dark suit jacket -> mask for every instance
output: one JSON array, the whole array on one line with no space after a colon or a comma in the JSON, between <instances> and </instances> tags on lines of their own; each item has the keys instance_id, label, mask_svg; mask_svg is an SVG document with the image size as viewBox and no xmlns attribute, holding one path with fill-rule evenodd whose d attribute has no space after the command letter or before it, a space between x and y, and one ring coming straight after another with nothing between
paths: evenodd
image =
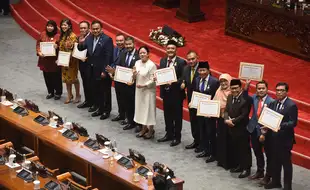
<instances>
[{"instance_id":1,"label":"dark suit jacket","mask_svg":"<svg viewBox=\"0 0 310 190\"><path fill-rule=\"evenodd\" d=\"M120 59L121 53L125 51L125 48L121 49L116 46L115 45L113 52L113 60L112 67L114 67L114 68L118 65L120 65ZM120 51L118 55L117 56L118 51Z\"/></svg>"},{"instance_id":2,"label":"dark suit jacket","mask_svg":"<svg viewBox=\"0 0 310 190\"><path fill-rule=\"evenodd\" d=\"M182 75L182 80L184 80L186 88L187 88L187 94L188 104L191 101L192 93L195 87L195 78L197 78L199 74L198 73L198 69L196 70L194 75L192 83L190 80L191 78L191 67L192 66L188 65L184 67L183 76Z\"/></svg>"},{"instance_id":3,"label":"dark suit jacket","mask_svg":"<svg viewBox=\"0 0 310 190\"><path fill-rule=\"evenodd\" d=\"M137 50L135 50L134 54L131 60L129 67L128 66L127 64L126 66L126 61L127 53L128 52L124 51L120 54L120 66L129 68L133 68L135 66L135 62L138 60L140 60L140 58Z\"/></svg>"},{"instance_id":4,"label":"dark suit jacket","mask_svg":"<svg viewBox=\"0 0 310 190\"><path fill-rule=\"evenodd\" d=\"M231 118L235 126L234 127L230 127L230 132L235 136L243 135L247 133L247 127L249 120L249 115L251 107L252 101L251 97L243 94L245 92L242 92L242 93L237 99L235 103L231 103L233 102L233 96L229 95L227 99L227 102L224 114L224 119L227 120Z\"/></svg>"},{"instance_id":5,"label":"dark suit jacket","mask_svg":"<svg viewBox=\"0 0 310 190\"><path fill-rule=\"evenodd\" d=\"M218 79L210 75L209 74L209 78L207 82L206 80L207 85L206 89L204 90L206 91L200 92L200 88L199 88L201 77L199 76L194 79L195 81L195 86L194 91L209 95L211 96L211 99L213 99L213 96L214 98L216 92L220 85L220 83Z\"/></svg>"},{"instance_id":6,"label":"dark suit jacket","mask_svg":"<svg viewBox=\"0 0 310 190\"><path fill-rule=\"evenodd\" d=\"M276 111L284 116L280 125L280 130L276 133L277 132L272 132L272 137L276 138L277 142L290 146L295 143L294 127L295 128L296 127L298 119L298 109L295 103L289 98L287 98L284 103L282 109ZM278 101L275 101L268 106L271 110L276 110L277 105Z\"/></svg>"},{"instance_id":7,"label":"dark suit jacket","mask_svg":"<svg viewBox=\"0 0 310 190\"><path fill-rule=\"evenodd\" d=\"M252 134L255 129L260 129L261 125L258 122L259 117L258 119L256 112L257 114L258 104L259 100L256 94L255 93L252 97L252 108L253 114L251 118L247 127L248 131ZM265 100L264 104L267 104L267 107L272 101L273 103L274 99L267 95L265 96L267 96ZM260 130L257 130L257 135L260 136Z\"/></svg>"},{"instance_id":8,"label":"dark suit jacket","mask_svg":"<svg viewBox=\"0 0 310 190\"><path fill-rule=\"evenodd\" d=\"M93 53L93 48L94 36L91 34L86 38L84 42L78 45L78 49L81 51L87 49L87 57L88 57L87 61L94 69L94 76L97 80L101 79L101 74L103 71L106 75L106 79L110 77L106 71L105 69L107 65L111 65L113 61L113 42L111 38L103 33L102 33L99 38L98 42L95 48L94 52Z\"/></svg>"},{"instance_id":9,"label":"dark suit jacket","mask_svg":"<svg viewBox=\"0 0 310 190\"><path fill-rule=\"evenodd\" d=\"M169 91L168 91L165 89L166 85L161 85L160 88L160 96L162 99L164 98L166 93L172 93L175 98L181 98L178 100L183 100L185 97L185 91L181 89L182 79L184 68L186 64L185 60L182 59L178 57L176 57L175 62L170 64L173 64L176 72L176 76L178 80L178 81L171 84ZM168 67L167 66L167 57L160 59L160 69Z\"/></svg>"}]
</instances>

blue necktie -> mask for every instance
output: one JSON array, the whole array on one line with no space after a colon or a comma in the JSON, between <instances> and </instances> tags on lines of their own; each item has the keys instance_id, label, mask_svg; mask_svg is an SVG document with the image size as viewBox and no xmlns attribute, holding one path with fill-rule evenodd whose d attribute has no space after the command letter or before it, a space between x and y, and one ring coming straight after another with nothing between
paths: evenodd
<instances>
[{"instance_id":1,"label":"blue necktie","mask_svg":"<svg viewBox=\"0 0 310 190\"><path fill-rule=\"evenodd\" d=\"M130 58L130 53L127 54L126 62L126 66L129 67L130 67L130 60L129 62Z\"/></svg>"},{"instance_id":2,"label":"blue necktie","mask_svg":"<svg viewBox=\"0 0 310 190\"><path fill-rule=\"evenodd\" d=\"M201 85L200 88L200 92L204 92L205 83L205 79L202 79Z\"/></svg>"}]
</instances>

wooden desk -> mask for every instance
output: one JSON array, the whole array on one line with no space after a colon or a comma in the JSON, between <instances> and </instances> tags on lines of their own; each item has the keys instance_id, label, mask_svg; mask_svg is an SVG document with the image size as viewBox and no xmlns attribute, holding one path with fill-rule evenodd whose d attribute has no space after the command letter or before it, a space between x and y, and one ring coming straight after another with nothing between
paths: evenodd
<instances>
[{"instance_id":1,"label":"wooden desk","mask_svg":"<svg viewBox=\"0 0 310 190\"><path fill-rule=\"evenodd\" d=\"M279 8L273 7L270 1L263 0L261 4L255 0L227 0L226 13L225 34L258 44L308 61L310 60L310 26L309 28L310 20L310 15L306 15L299 9L295 14L294 10L287 10L284 8Z\"/></svg>"}]
</instances>

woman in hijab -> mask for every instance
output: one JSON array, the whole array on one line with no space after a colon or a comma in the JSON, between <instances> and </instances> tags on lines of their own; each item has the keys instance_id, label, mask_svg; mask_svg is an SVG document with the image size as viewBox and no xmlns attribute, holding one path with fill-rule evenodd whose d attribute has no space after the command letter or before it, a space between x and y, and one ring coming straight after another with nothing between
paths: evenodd
<instances>
[{"instance_id":1,"label":"woman in hijab","mask_svg":"<svg viewBox=\"0 0 310 190\"><path fill-rule=\"evenodd\" d=\"M46 25L45 30L40 34L40 38L37 41L36 46L36 50L37 54L39 57L38 62L38 66L43 73L44 78L45 82L48 92L46 99L50 99L54 97L55 100L59 100L62 94L62 89L61 68L57 66L55 62L57 58L56 56L46 56L41 52L40 47L40 42L52 42L56 43L59 39L59 34L56 32L58 31L56 22L52 20L49 20ZM56 44L55 47L56 49Z\"/></svg>"},{"instance_id":2,"label":"woman in hijab","mask_svg":"<svg viewBox=\"0 0 310 190\"><path fill-rule=\"evenodd\" d=\"M229 74L221 74L219 78L220 82L220 86L216 92L214 99L220 101L221 107L221 115L219 119L217 121L217 156L218 166L220 166L226 169L230 169L232 167L231 164L231 156L229 145L231 144L228 132L228 127L224 122L223 115L224 117L224 111L226 106L227 100L228 95L231 93L230 90L230 82L232 78Z\"/></svg>"}]
</instances>

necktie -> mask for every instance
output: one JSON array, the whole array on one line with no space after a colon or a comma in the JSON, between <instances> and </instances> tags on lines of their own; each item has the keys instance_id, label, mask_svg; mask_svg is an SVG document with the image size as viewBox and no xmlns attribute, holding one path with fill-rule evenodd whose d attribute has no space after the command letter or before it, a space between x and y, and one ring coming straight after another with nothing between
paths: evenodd
<instances>
[{"instance_id":1,"label":"necktie","mask_svg":"<svg viewBox=\"0 0 310 190\"><path fill-rule=\"evenodd\" d=\"M277 103L277 107L276 111L279 111L281 109L282 103L280 102Z\"/></svg>"},{"instance_id":2,"label":"necktie","mask_svg":"<svg viewBox=\"0 0 310 190\"><path fill-rule=\"evenodd\" d=\"M191 80L190 79L191 83L192 83L195 73L195 68L191 68L191 74L190 78Z\"/></svg>"},{"instance_id":3,"label":"necktie","mask_svg":"<svg viewBox=\"0 0 310 190\"><path fill-rule=\"evenodd\" d=\"M205 79L203 79L201 83L200 90L200 92L204 92L205 83Z\"/></svg>"},{"instance_id":4,"label":"necktie","mask_svg":"<svg viewBox=\"0 0 310 190\"><path fill-rule=\"evenodd\" d=\"M233 97L233 103L234 105L237 101L237 97Z\"/></svg>"},{"instance_id":5,"label":"necktie","mask_svg":"<svg viewBox=\"0 0 310 190\"><path fill-rule=\"evenodd\" d=\"M258 104L257 113L256 113L258 117L260 116L262 109L262 99L259 99Z\"/></svg>"},{"instance_id":6,"label":"necktie","mask_svg":"<svg viewBox=\"0 0 310 190\"><path fill-rule=\"evenodd\" d=\"M169 67L172 62L172 60L170 59L168 59L168 62L166 67Z\"/></svg>"},{"instance_id":7,"label":"necktie","mask_svg":"<svg viewBox=\"0 0 310 190\"><path fill-rule=\"evenodd\" d=\"M94 37L93 51L94 52L99 39L99 37Z\"/></svg>"},{"instance_id":8,"label":"necktie","mask_svg":"<svg viewBox=\"0 0 310 190\"><path fill-rule=\"evenodd\" d=\"M118 57L121 50L119 48L117 51L116 57Z\"/></svg>"},{"instance_id":9,"label":"necktie","mask_svg":"<svg viewBox=\"0 0 310 190\"><path fill-rule=\"evenodd\" d=\"M129 68L130 64L130 60L129 62L130 58L130 53L128 51L126 61L126 66L128 66Z\"/></svg>"}]
</instances>

